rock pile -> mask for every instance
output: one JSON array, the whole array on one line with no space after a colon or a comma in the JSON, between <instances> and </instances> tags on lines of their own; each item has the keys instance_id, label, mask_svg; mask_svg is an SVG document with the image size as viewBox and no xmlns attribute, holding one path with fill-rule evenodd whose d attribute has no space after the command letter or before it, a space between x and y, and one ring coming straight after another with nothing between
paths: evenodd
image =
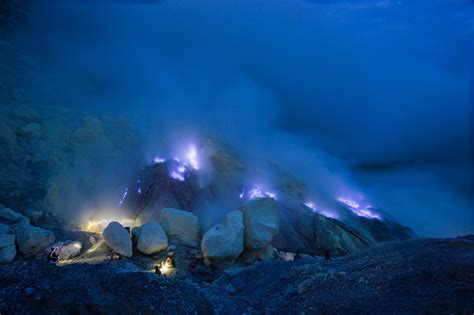
<instances>
[{"instance_id":1,"label":"rock pile","mask_svg":"<svg viewBox=\"0 0 474 315\"><path fill-rule=\"evenodd\" d=\"M239 209L226 215L224 224L220 224L213 227L204 234L201 245L201 249L206 263L209 264L219 265L231 263L242 254L243 258L248 261L263 260L272 257L273 253L272 240L278 234L280 222L279 209L279 204L272 198L267 197L251 200L242 205Z\"/></svg>"}]
</instances>

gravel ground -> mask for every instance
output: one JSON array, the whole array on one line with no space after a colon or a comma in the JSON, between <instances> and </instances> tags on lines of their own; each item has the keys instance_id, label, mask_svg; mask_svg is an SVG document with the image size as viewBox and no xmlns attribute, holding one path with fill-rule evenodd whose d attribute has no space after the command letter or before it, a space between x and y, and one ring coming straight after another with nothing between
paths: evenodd
<instances>
[{"instance_id":1,"label":"gravel ground","mask_svg":"<svg viewBox=\"0 0 474 315\"><path fill-rule=\"evenodd\" d=\"M144 271L130 260L126 259L93 265L85 264L73 264L59 267L42 259L18 259L14 262L0 267L0 314L18 313L119 314L137 313L142 314L165 313L220 314L265 313L420 313L474 313L474 239L458 239L421 239L409 241L386 243L352 256L327 261L323 259L307 257L296 261L271 260L257 263L249 267L226 269L211 285L202 280L196 283L188 279L160 277Z\"/></svg>"}]
</instances>

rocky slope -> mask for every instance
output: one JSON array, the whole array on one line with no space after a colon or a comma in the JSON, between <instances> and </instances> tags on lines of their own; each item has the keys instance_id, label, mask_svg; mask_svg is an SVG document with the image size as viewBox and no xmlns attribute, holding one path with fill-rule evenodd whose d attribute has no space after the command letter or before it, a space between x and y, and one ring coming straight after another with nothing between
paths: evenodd
<instances>
[{"instance_id":1,"label":"rocky slope","mask_svg":"<svg viewBox=\"0 0 474 315\"><path fill-rule=\"evenodd\" d=\"M270 260L254 264L249 267L228 269L213 283L170 278L143 271L130 259L113 260L99 265L79 264L57 266L44 260L27 260L22 258L0 268L0 313L105 313L222 313L231 314L254 313L416 313L473 313L474 306L474 238L424 239L386 243L354 255L329 261L308 257L295 261Z\"/></svg>"}]
</instances>

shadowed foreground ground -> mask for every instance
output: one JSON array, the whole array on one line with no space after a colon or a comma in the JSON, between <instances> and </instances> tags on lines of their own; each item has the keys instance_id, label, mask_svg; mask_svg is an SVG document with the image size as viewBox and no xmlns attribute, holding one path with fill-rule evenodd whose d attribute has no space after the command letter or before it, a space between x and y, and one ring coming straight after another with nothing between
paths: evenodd
<instances>
[{"instance_id":1,"label":"shadowed foreground ground","mask_svg":"<svg viewBox=\"0 0 474 315\"><path fill-rule=\"evenodd\" d=\"M126 259L99 265L76 264L58 267L42 259L26 260L22 259L0 267L0 313L79 313L83 314L102 313L258 313L262 312L279 313L305 312L310 313L385 313L389 312L474 313L474 238L457 239L422 239L410 241L387 243L352 256L327 262L316 258L307 258L292 262L280 261L269 261L257 263L250 267L228 270L212 284L158 277L151 273L144 272Z\"/></svg>"}]
</instances>

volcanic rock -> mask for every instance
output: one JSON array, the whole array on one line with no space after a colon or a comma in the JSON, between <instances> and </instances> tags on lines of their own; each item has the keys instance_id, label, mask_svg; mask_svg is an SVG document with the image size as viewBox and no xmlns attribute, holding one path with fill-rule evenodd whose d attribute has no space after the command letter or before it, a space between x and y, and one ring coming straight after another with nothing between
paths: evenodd
<instances>
[{"instance_id":1,"label":"volcanic rock","mask_svg":"<svg viewBox=\"0 0 474 315\"><path fill-rule=\"evenodd\" d=\"M245 236L245 248L251 250L262 249L272 241L273 237L279 233L280 223L279 204L272 198L267 197L263 198L259 198L249 201L242 205L239 209L244 214Z\"/></svg>"},{"instance_id":2,"label":"volcanic rock","mask_svg":"<svg viewBox=\"0 0 474 315\"><path fill-rule=\"evenodd\" d=\"M207 264L213 263L216 264L221 264L224 262L228 262L232 263L242 252L244 247L244 233L243 214L239 211L234 211L226 215L224 224L218 224L206 232L203 236L201 244L201 250Z\"/></svg>"},{"instance_id":3,"label":"volcanic rock","mask_svg":"<svg viewBox=\"0 0 474 315\"><path fill-rule=\"evenodd\" d=\"M8 208L3 208L5 209L0 210L0 222L3 222L9 224L13 224L18 223L24 221L28 223L29 223L29 218L26 217Z\"/></svg>"},{"instance_id":4,"label":"volcanic rock","mask_svg":"<svg viewBox=\"0 0 474 315\"><path fill-rule=\"evenodd\" d=\"M26 222L22 222L14 227L14 231L16 238L16 242L20 251L26 255L35 254L41 252L55 241L55 235L50 231L37 227L33 226Z\"/></svg>"},{"instance_id":5,"label":"volcanic rock","mask_svg":"<svg viewBox=\"0 0 474 315\"><path fill-rule=\"evenodd\" d=\"M1 224L0 222L0 234L6 234L10 232L11 232L11 230L10 226L9 226L5 224Z\"/></svg>"},{"instance_id":6,"label":"volcanic rock","mask_svg":"<svg viewBox=\"0 0 474 315\"><path fill-rule=\"evenodd\" d=\"M160 222L163 228L166 232L168 236L175 237L180 240L182 244L194 247L198 245L199 230L198 217L191 213L191 212L179 210L171 208L166 208L162 210L160 218Z\"/></svg>"},{"instance_id":7,"label":"volcanic rock","mask_svg":"<svg viewBox=\"0 0 474 315\"><path fill-rule=\"evenodd\" d=\"M281 210L282 221L286 223L281 226L279 234L273 240L272 245L280 250L292 252L299 251L324 256L326 252L336 256L351 254L359 250L369 247L372 243L368 238L345 224L335 219L329 218L322 215L301 207L288 208L283 206Z\"/></svg>"},{"instance_id":8,"label":"volcanic rock","mask_svg":"<svg viewBox=\"0 0 474 315\"><path fill-rule=\"evenodd\" d=\"M3 248L0 248L0 263L7 263L12 262L16 255L16 249L15 245L11 245Z\"/></svg>"},{"instance_id":9,"label":"volcanic rock","mask_svg":"<svg viewBox=\"0 0 474 315\"><path fill-rule=\"evenodd\" d=\"M111 249L117 253L126 257L132 257L133 253L132 248L132 243L129 232L119 223L115 221L109 223L107 227L104 229L103 234L104 240Z\"/></svg>"},{"instance_id":10,"label":"volcanic rock","mask_svg":"<svg viewBox=\"0 0 474 315\"><path fill-rule=\"evenodd\" d=\"M14 245L15 241L15 235L9 234L0 234L0 248L3 248L9 246Z\"/></svg>"},{"instance_id":11,"label":"volcanic rock","mask_svg":"<svg viewBox=\"0 0 474 315\"><path fill-rule=\"evenodd\" d=\"M31 139L37 138L41 137L42 131L42 126L37 123L31 123L27 125L26 125L19 130L18 133L19 136L24 138Z\"/></svg>"},{"instance_id":12,"label":"volcanic rock","mask_svg":"<svg viewBox=\"0 0 474 315\"><path fill-rule=\"evenodd\" d=\"M137 244L137 249L142 253L150 255L161 251L168 247L168 239L166 234L162 227L158 222L154 221L149 221L141 226L140 233Z\"/></svg>"}]
</instances>

